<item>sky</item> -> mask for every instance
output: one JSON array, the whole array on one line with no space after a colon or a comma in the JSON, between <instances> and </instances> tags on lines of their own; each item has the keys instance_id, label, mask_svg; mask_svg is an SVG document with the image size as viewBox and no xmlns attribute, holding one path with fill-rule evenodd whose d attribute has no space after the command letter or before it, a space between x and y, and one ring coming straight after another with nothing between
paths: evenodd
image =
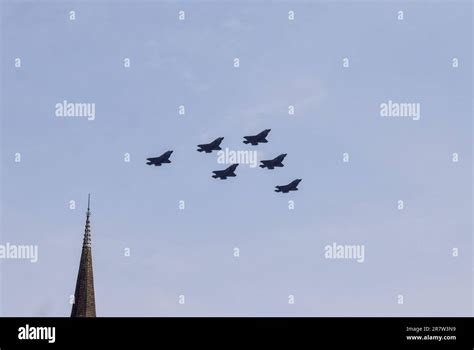
<instances>
[{"instance_id":1,"label":"sky","mask_svg":"<svg viewBox=\"0 0 474 350\"><path fill-rule=\"evenodd\" d=\"M472 4L468 1L243 1L127 1L3 1L1 5L1 244L37 245L39 261L0 258L0 316L69 316L80 257L88 193L91 193L91 227L97 316L472 316L473 297L472 232ZM283 168L271 170L240 164L235 177L224 181L211 178L212 172L226 166L217 162L217 154L196 153L196 146L223 136L222 148L257 151L259 161L287 153ZM95 103L96 119L56 117L55 105L64 101ZM380 116L380 104L390 101L421 104L421 119ZM364 246L365 260L325 258L325 246L334 244ZM242 143L243 137L271 128L267 143L253 147ZM158 167L146 166L146 158L159 155L172 149L171 163ZM301 178L298 192L274 193L274 187ZM185 105L186 115L178 115L178 106ZM185 11L185 21L177 19L180 10ZM288 114L288 105L295 106L295 115ZM296 17L290 22L287 12L294 11ZM452 153L459 154L459 162L452 162ZM124 67L124 58L130 58L130 68ZM15 58L21 58L21 67L15 67ZM349 58L349 67L343 67L343 58ZM349 153L349 162L343 162L343 153ZM453 69L453 58L458 58L459 66ZM15 162L16 153L21 153L21 162ZM397 20L401 9L405 19ZM405 209L396 207L401 199Z\"/></svg>"}]
</instances>

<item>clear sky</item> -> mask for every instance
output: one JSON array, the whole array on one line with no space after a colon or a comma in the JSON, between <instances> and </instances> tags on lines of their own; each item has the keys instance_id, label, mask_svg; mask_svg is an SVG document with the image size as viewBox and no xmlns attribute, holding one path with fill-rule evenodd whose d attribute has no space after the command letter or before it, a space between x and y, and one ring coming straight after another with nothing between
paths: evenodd
<instances>
[{"instance_id":1,"label":"clear sky","mask_svg":"<svg viewBox=\"0 0 474 350\"><path fill-rule=\"evenodd\" d=\"M97 314L101 316L169 316L173 315L238 316L451 316L472 315L472 259L472 4L468 1L287 1L264 2L170 1L35 2L6 0L2 2L1 27L2 224L1 243L38 245L39 257L37 264L24 260L1 260L1 316L69 316L80 257L88 192L92 193L91 220ZM236 177L223 181L211 178L211 171L224 168L215 155L196 152L196 145L225 137L222 146L235 150L258 150L259 161L286 152L285 167L272 171L240 165ZM380 117L380 104L388 101L421 103L421 119ZM55 105L63 101L96 103L96 119L55 117ZM365 262L325 259L325 247L334 243L365 246ZM255 147L242 144L242 137L270 127L269 142ZM159 155L173 149L172 164L149 168L145 158ZM274 193L273 188L297 178L302 178L298 193ZM186 106L186 116L178 116L178 105ZM177 20L180 9L186 12L185 22ZM123 68L124 57L131 60L131 68ZM71 9L77 12L75 21L68 20ZM459 58L459 68L452 68L452 58ZM288 115L288 105L295 105L295 115ZM296 12L294 21L287 20L289 10ZM76 200L76 210L69 209L69 200ZM404 210L397 210L398 200L404 200ZM404 11L404 21L397 20L399 9ZM452 153L459 153L459 162L452 162ZM295 295L295 304L288 304L288 295ZM349 58L350 66L343 68L343 57ZM15 153L21 153L21 163L14 162ZM288 209L288 200L294 200L295 210ZM21 58L21 68L15 68L15 58ZM240 68L234 68L234 58L240 58ZM349 153L350 162L343 163L344 152ZM179 210L179 200L185 200L185 210ZM130 153L131 162L124 162L124 153ZM179 295L185 295L185 305L179 304ZM398 295L403 295L404 305L398 304ZM453 248L459 248L459 256L453 257ZM241 257L232 256L237 246Z\"/></svg>"}]
</instances>

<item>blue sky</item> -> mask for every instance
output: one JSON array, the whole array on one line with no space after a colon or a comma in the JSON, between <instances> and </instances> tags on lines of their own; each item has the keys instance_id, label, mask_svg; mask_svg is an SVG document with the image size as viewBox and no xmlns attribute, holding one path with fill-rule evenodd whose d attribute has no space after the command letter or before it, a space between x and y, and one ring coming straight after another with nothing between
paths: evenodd
<instances>
[{"instance_id":1,"label":"blue sky","mask_svg":"<svg viewBox=\"0 0 474 350\"><path fill-rule=\"evenodd\" d=\"M472 315L472 122L472 6L468 1L432 2L224 2L50 2L4 1L2 5L2 113L2 242L39 245L39 262L1 260L2 316L69 316L69 297L74 291L85 219L88 192L92 193L92 234L97 312L99 316L221 315L232 316L449 316ZM196 145L207 142L224 135L223 146L235 150L258 150L260 160L286 152L285 167L271 171L240 166L236 177L223 182L211 179L211 170L222 169L215 156L196 152ZM380 118L379 105L389 100L421 103L421 120ZM96 120L56 118L54 105L64 100L96 103ZM324 247L332 243L365 245L365 263L324 259ZM253 134L270 127L269 143L253 147L242 144L242 136ZM146 157L158 155L172 148L172 164L158 168L145 166ZM273 192L273 186L284 184L301 177L300 191L285 195ZM178 21L178 10L186 10L186 21ZM22 57L22 68L14 68L14 58ZM180 104L186 105L186 116L176 113ZM68 21L69 10L76 10L76 21ZM452 57L459 58L460 68L452 69ZM450 160L454 151L461 155L458 164ZM350 58L350 68L342 68L342 58ZM350 153L350 163L342 163L342 153ZM398 199L404 200L406 209L397 211ZM70 199L77 201L77 210L68 209ZM288 10L295 10L295 21L288 21ZM289 104L295 105L296 115L288 116ZM125 57L131 58L131 68L122 67ZM186 305L178 304L178 295L186 295ZM397 21L397 11L404 10L405 20ZM23 156L20 164L12 160L18 151ZM459 247L460 257L452 258L452 248ZM404 294L404 305L397 304L397 294ZM132 155L130 164L123 161L124 152ZM240 58L240 68L233 68L234 57ZM288 305L289 294L295 295L295 305ZM295 201L295 210L288 210L288 200ZM233 248L240 248L240 258L233 257ZM186 210L179 210L178 201L186 202ZM124 248L131 248L131 257L124 257Z\"/></svg>"}]
</instances>

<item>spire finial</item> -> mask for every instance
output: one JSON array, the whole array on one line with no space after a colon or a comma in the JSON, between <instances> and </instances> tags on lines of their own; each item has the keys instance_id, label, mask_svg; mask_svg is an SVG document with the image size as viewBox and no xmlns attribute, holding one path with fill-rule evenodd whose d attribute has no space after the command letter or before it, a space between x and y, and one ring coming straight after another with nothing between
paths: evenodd
<instances>
[{"instance_id":1,"label":"spire finial","mask_svg":"<svg viewBox=\"0 0 474 350\"><path fill-rule=\"evenodd\" d=\"M91 247L91 239L90 220L90 192L88 195L88 205L86 215L86 220L84 237L83 246L86 247Z\"/></svg>"}]
</instances>

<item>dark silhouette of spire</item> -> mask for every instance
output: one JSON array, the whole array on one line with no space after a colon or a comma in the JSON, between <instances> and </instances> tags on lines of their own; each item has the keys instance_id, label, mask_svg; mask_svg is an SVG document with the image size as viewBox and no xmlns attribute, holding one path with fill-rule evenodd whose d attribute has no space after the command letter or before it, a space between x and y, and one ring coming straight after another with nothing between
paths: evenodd
<instances>
[{"instance_id":1,"label":"dark silhouette of spire","mask_svg":"<svg viewBox=\"0 0 474 350\"><path fill-rule=\"evenodd\" d=\"M74 302L71 313L71 317L96 317L95 299L93 277L92 256L91 241L90 218L90 193L88 199L88 206L86 214L86 220L80 264L78 273L74 298Z\"/></svg>"}]
</instances>

